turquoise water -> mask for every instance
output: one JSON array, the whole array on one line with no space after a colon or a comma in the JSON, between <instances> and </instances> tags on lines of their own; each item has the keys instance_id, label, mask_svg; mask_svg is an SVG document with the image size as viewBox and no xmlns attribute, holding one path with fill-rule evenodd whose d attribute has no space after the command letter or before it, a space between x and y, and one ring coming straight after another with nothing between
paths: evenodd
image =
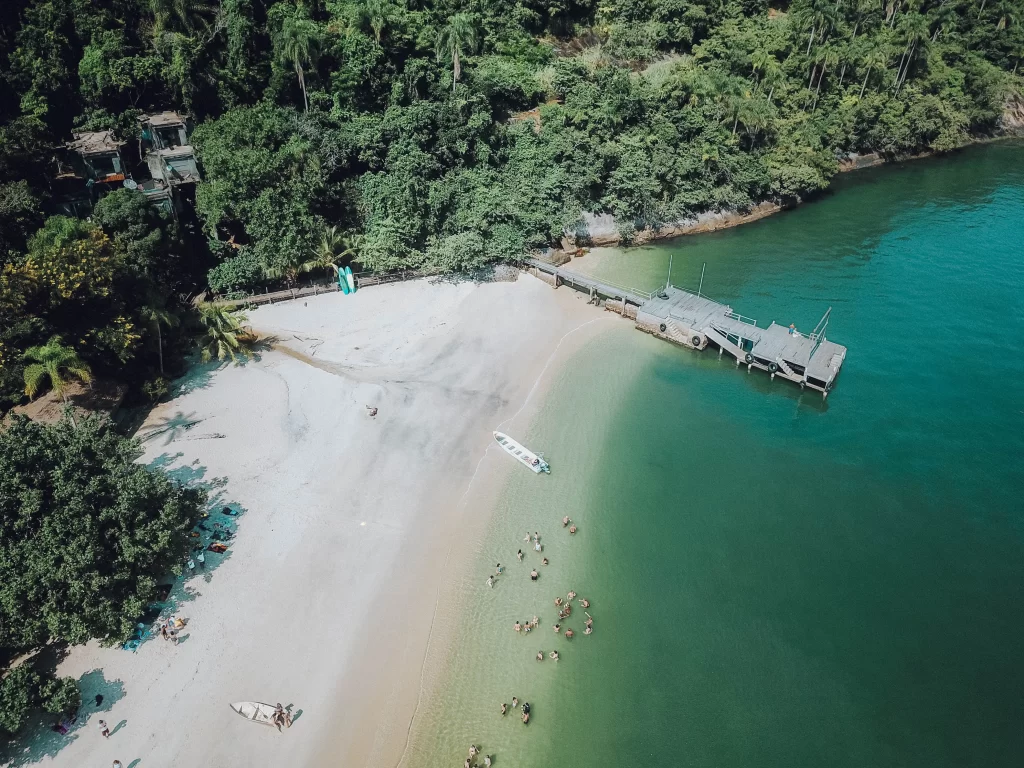
<instances>
[{"instance_id":1,"label":"turquoise water","mask_svg":"<svg viewBox=\"0 0 1024 768\"><path fill-rule=\"evenodd\" d=\"M546 450L555 470L549 478L513 475L481 553L478 574L460 588L473 595L456 620L460 637L449 653L447 678L418 721L412 756L418 765L460 765L471 740L497 755L495 765L614 767L651 764L698 766L1018 766L1024 759L1024 503L1024 145L1004 142L972 149L957 156L847 175L820 201L745 227L573 262L612 281L649 288L663 281L671 252L675 284L694 287L706 262L704 291L749 316L810 329L828 306L835 307L828 337L849 347L847 360L829 400L706 353L680 349L632 330L626 322L576 353L525 437ZM591 599L596 632L584 638L578 614L566 623L578 632L572 642L553 634L553 596L572 588ZM535 584L513 557L526 530L540 530L551 562ZM496 712L515 692L535 705L528 728ZM494 591L478 587L497 559L513 565ZM510 624L540 611L542 629L527 638L515 634ZM557 522L564 513L579 521L580 533L570 540ZM561 651L559 663L533 661L538 649Z\"/></svg>"}]
</instances>

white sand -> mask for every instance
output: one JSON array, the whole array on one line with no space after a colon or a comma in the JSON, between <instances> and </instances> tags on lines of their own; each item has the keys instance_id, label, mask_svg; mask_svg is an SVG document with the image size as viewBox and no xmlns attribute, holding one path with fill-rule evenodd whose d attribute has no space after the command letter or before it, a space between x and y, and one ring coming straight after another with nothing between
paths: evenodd
<instances>
[{"instance_id":1,"label":"white sand","mask_svg":"<svg viewBox=\"0 0 1024 768\"><path fill-rule=\"evenodd\" d=\"M116 757L125 765L150 766L394 766L400 759L421 688L422 668L436 600L450 572L446 559L459 557L467 530L479 531L488 509L467 509L459 504L469 486L510 471L526 471L492 447L491 429L517 413L519 426L536 405L537 393L572 348L616 320L567 289L557 291L526 275L513 284L431 284L425 281L367 289L349 297L333 294L259 309L249 316L254 328L278 337L279 346L248 365L192 374L188 390L153 411L143 428L147 462L159 461L177 477L221 484L212 493L247 510L225 560L185 584L192 597L177 613L188 618L187 639L177 647L156 638L134 653L92 646L74 649L59 671L77 677L99 668L108 681L121 680L125 695L100 716L85 702L88 724L45 764L107 767ZM229 702L248 699L292 704L301 717L285 733L245 722L228 708ZM98 717L121 727L107 742L96 731ZM367 404L380 407L376 419L368 417Z\"/></svg>"}]
</instances>

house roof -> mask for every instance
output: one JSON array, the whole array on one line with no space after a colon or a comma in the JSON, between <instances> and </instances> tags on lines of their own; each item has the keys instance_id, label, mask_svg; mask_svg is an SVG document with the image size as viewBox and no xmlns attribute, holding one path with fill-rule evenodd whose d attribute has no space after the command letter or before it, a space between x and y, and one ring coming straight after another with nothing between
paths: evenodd
<instances>
[{"instance_id":1,"label":"house roof","mask_svg":"<svg viewBox=\"0 0 1024 768\"><path fill-rule=\"evenodd\" d=\"M70 149L84 155L116 152L126 142L117 140L110 130L105 131L78 133L73 134L74 139L65 145Z\"/></svg>"},{"instance_id":2,"label":"house roof","mask_svg":"<svg viewBox=\"0 0 1024 768\"><path fill-rule=\"evenodd\" d=\"M149 115L143 115L138 118L140 123L144 124L148 123L154 127L162 127L176 125L183 125L185 122L185 116L173 111L165 111Z\"/></svg>"}]
</instances>

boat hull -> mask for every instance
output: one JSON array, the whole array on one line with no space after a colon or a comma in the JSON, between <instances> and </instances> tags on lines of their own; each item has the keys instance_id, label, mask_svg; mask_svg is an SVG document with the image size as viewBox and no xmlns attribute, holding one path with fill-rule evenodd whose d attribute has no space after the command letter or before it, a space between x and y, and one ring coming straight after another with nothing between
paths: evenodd
<instances>
[{"instance_id":1,"label":"boat hull","mask_svg":"<svg viewBox=\"0 0 1024 768\"><path fill-rule=\"evenodd\" d=\"M496 431L492 433L496 441L503 450L535 473L550 473L550 468L547 462L542 458L503 433Z\"/></svg>"}]
</instances>

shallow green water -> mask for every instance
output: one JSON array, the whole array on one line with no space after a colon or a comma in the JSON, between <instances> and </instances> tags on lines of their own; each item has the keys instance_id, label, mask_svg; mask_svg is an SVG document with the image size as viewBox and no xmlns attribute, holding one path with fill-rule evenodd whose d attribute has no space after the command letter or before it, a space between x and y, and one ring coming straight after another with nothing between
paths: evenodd
<instances>
[{"instance_id":1,"label":"shallow green water","mask_svg":"<svg viewBox=\"0 0 1024 768\"><path fill-rule=\"evenodd\" d=\"M705 292L746 315L809 329L828 305L835 307L829 337L850 347L847 360L830 399L740 368L712 354L679 349L622 325L575 355L525 438L546 450L555 470L549 478L513 475L471 582L447 681L418 720L410 765L460 765L471 740L497 755L496 765L614 767L651 764L697 766L1018 766L1024 761L1024 469L1024 145L1003 143L971 149L956 157L846 175L824 200L743 228L637 249L592 264L603 278L650 289L663 280L671 251L676 285L695 286L706 261ZM572 588L592 599L596 632L584 638L579 616L565 622L578 631L571 643L553 634L553 597ZM527 529L541 531L551 563L534 584L513 557ZM532 701L535 716L528 728L496 712L515 693ZM480 586L496 559L513 566L494 590ZM542 629L527 637L516 635L510 624L538 612ZM580 522L580 534L570 540L557 522L566 513ZM561 651L561 662L534 662L537 649Z\"/></svg>"}]
</instances>

